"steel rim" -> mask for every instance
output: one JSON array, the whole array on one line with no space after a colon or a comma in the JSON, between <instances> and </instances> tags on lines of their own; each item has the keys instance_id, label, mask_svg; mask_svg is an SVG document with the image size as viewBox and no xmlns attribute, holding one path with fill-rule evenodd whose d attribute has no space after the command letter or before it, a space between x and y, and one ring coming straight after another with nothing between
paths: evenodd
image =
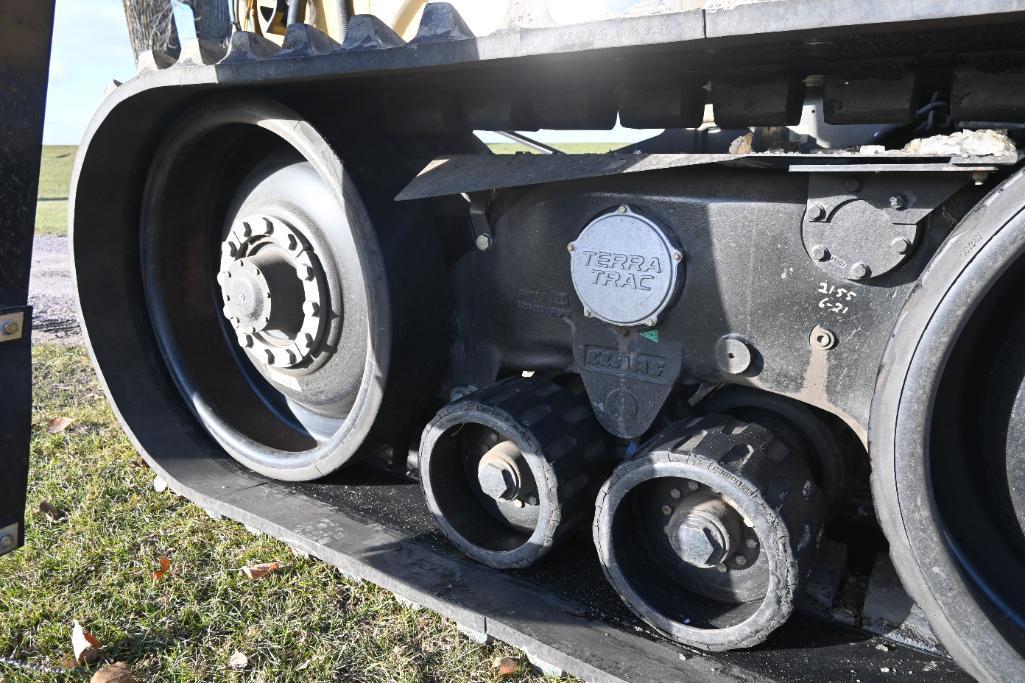
<instances>
[{"instance_id":1,"label":"steel rim","mask_svg":"<svg viewBox=\"0 0 1025 683\"><path fill-rule=\"evenodd\" d=\"M382 399L388 355L387 296L382 287L380 252L365 212L328 143L293 112L267 100L226 101L216 98L186 114L169 132L152 165L144 194L141 242L145 295L161 352L181 395L205 428L230 455L252 469L279 479L305 480L323 476L353 458L372 425ZM184 198L216 194L218 188L198 188L203 178L188 179L189 161L220 140L238 168L224 161L216 179L237 192L227 207L208 199L205 212L189 209L184 216L174 216ZM307 203L267 194L266 184L302 188ZM268 296L266 309L229 300L230 293ZM252 152L254 137L271 151ZM277 174L290 174L290 182L273 183ZM182 245L178 254L170 235Z\"/></svg>"}]
</instances>

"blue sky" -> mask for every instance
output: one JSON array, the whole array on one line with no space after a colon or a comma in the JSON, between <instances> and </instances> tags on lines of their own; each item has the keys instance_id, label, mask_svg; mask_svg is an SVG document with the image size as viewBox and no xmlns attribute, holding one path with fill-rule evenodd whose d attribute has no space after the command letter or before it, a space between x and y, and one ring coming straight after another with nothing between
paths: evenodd
<instances>
[{"instance_id":1,"label":"blue sky","mask_svg":"<svg viewBox=\"0 0 1025 683\"><path fill-rule=\"evenodd\" d=\"M127 80L136 72L124 17L122 0L57 0L44 138L44 144L79 144L91 117L103 100L106 86L112 79ZM564 142L608 140L630 142L648 137L652 132L617 129L613 131L544 131L531 135L547 142ZM194 33L189 26L189 10L179 11L181 34L184 39ZM486 141L502 141L498 136L486 135Z\"/></svg>"},{"instance_id":2,"label":"blue sky","mask_svg":"<svg viewBox=\"0 0 1025 683\"><path fill-rule=\"evenodd\" d=\"M78 144L90 119L103 100L105 87L111 79L126 80L136 71L124 17L122 0L57 0L44 135L44 144Z\"/></svg>"}]
</instances>

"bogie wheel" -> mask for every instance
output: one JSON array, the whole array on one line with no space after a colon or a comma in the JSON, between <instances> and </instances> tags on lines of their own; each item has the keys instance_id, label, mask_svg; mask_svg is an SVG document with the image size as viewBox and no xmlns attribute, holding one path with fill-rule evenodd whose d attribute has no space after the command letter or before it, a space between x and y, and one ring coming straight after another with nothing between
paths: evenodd
<instances>
[{"instance_id":1,"label":"bogie wheel","mask_svg":"<svg viewBox=\"0 0 1025 683\"><path fill-rule=\"evenodd\" d=\"M885 354L870 429L874 500L900 578L927 615L938 636L962 666L979 679L1019 680L1025 677L1025 541L1022 516L1025 480L1025 355L1025 316L1019 302L1025 279L1025 213L1022 201L1025 179L1020 171L975 207L937 253L907 305Z\"/></svg>"},{"instance_id":2,"label":"bogie wheel","mask_svg":"<svg viewBox=\"0 0 1025 683\"><path fill-rule=\"evenodd\" d=\"M267 99L213 98L189 111L169 130L155 156L143 195L140 237L142 284L157 343L175 386L201 425L231 456L253 470L278 479L307 480L325 475L357 456L380 416L393 348L390 299L381 246L358 193L329 144L297 114Z\"/></svg>"},{"instance_id":3,"label":"bogie wheel","mask_svg":"<svg viewBox=\"0 0 1025 683\"><path fill-rule=\"evenodd\" d=\"M681 643L713 651L751 647L761 642L789 618L821 538L825 502L804 461L767 428L720 415L682 421L654 437L636 456L620 465L599 492L592 534L604 573L628 607L644 621Z\"/></svg>"}]
</instances>

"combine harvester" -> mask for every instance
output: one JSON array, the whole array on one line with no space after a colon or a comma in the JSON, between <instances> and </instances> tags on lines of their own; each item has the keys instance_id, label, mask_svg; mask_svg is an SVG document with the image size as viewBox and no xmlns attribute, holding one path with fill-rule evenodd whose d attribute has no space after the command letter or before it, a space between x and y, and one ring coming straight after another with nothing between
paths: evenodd
<instances>
[{"instance_id":1,"label":"combine harvester","mask_svg":"<svg viewBox=\"0 0 1025 683\"><path fill-rule=\"evenodd\" d=\"M70 218L83 328L110 400L139 451L171 488L216 515L232 518L455 620L469 635L519 646L541 667L594 680L854 680L914 676L1016 680L1025 678L1025 187L1018 148L1025 125L1025 1L795 0L445 3L254 0L193 0L194 39L160 1L125 0L140 73L114 88L89 126L76 163ZM559 154L529 136L535 130L608 130L623 127L664 131L624 149L597 155ZM474 131L501 131L542 154L493 155Z\"/></svg>"}]
</instances>

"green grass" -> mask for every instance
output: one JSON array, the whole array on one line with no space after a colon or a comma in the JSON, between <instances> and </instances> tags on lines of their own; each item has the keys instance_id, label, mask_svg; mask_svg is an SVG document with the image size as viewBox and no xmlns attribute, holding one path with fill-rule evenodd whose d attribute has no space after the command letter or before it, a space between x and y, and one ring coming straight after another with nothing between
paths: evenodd
<instances>
[{"instance_id":1,"label":"green grass","mask_svg":"<svg viewBox=\"0 0 1025 683\"><path fill-rule=\"evenodd\" d=\"M26 547L0 558L0 655L21 664L0 661L0 681L86 680L100 664L59 671L71 654L70 633L75 618L104 643L105 661L126 661L139 680L212 681L277 681L392 680L397 681L494 680L493 657L519 655L505 645L478 646L459 634L454 624L427 611L405 609L388 593L369 584L344 579L328 564L295 556L283 543L250 534L238 523L212 520L202 510L169 492L158 493L152 488L153 475L120 430L99 389L84 350L44 344L33 349L35 389ZM240 566L274 560L286 566L256 582L238 573ZM66 521L52 522L37 511L42 500L68 512ZM161 555L171 559L170 572L158 582L151 578ZM232 671L227 661L237 649L249 658L248 668ZM48 421L61 416L73 421L63 433L48 434ZM520 680L541 680L541 676L526 669Z\"/></svg>"},{"instance_id":2,"label":"green grass","mask_svg":"<svg viewBox=\"0 0 1025 683\"><path fill-rule=\"evenodd\" d=\"M43 147L36 212L36 232L41 234L64 235L67 231L68 196L72 170L77 150L77 146L56 146L48 145Z\"/></svg>"},{"instance_id":3,"label":"green grass","mask_svg":"<svg viewBox=\"0 0 1025 683\"><path fill-rule=\"evenodd\" d=\"M68 196L72 170L77 150L77 146L60 146L46 145L43 149L36 214L36 232L40 234L63 235L67 233ZM553 146L565 152L578 154L603 153L622 146L627 143L554 143ZM510 154L518 152L530 152L528 148L516 143L499 143L488 145L497 154Z\"/></svg>"}]
</instances>

